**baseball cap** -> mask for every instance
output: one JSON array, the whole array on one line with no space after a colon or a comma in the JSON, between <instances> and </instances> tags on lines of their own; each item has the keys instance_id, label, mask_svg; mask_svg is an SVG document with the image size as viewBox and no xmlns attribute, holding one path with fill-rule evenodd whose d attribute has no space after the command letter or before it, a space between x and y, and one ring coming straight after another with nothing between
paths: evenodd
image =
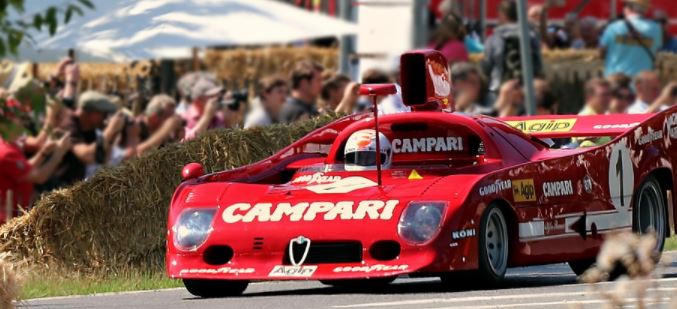
<instances>
[{"instance_id":1,"label":"baseball cap","mask_svg":"<svg viewBox=\"0 0 677 309\"><path fill-rule=\"evenodd\" d=\"M94 111L104 113L113 113L118 110L118 106L113 103L109 97L101 93L94 91L86 91L79 96L78 101L78 107L84 110L90 111Z\"/></svg>"},{"instance_id":2,"label":"baseball cap","mask_svg":"<svg viewBox=\"0 0 677 309\"><path fill-rule=\"evenodd\" d=\"M191 90L191 98L194 100L200 97L205 97L214 96L218 94L224 89L212 81L204 78L200 78L195 84Z\"/></svg>"}]
</instances>

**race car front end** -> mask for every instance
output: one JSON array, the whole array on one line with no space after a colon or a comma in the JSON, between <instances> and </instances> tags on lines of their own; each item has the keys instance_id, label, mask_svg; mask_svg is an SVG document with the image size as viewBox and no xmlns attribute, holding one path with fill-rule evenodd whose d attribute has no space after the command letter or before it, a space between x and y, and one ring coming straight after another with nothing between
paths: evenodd
<instances>
[{"instance_id":1,"label":"race car front end","mask_svg":"<svg viewBox=\"0 0 677 309\"><path fill-rule=\"evenodd\" d=\"M205 184L184 190L174 202L182 201L181 206L173 205L170 217L168 235L167 269L171 278L223 280L324 280L384 278L417 272L438 272L442 269L449 270L449 250L453 235L441 232L452 206L445 200L416 200L389 197L379 188L362 188L357 195L337 194L320 195L287 187L279 192L272 186L244 184L226 184L222 194L211 202L197 197L216 188L218 184ZM233 198L235 192L245 192L250 198ZM422 181L417 189L424 188L427 181Z\"/></svg>"}]
</instances>

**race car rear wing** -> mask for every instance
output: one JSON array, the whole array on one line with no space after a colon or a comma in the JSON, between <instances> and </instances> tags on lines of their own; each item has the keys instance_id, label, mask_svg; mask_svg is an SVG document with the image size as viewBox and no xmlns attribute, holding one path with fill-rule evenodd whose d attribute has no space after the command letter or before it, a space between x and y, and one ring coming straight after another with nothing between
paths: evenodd
<instances>
[{"instance_id":1,"label":"race car rear wing","mask_svg":"<svg viewBox=\"0 0 677 309\"><path fill-rule=\"evenodd\" d=\"M556 115L513 117L504 117L499 119L520 130L533 136L540 138L558 138L581 137L616 136L624 133L638 125L642 122L654 116L654 114L615 114L613 115L599 115L589 116L567 115Z\"/></svg>"}]
</instances>

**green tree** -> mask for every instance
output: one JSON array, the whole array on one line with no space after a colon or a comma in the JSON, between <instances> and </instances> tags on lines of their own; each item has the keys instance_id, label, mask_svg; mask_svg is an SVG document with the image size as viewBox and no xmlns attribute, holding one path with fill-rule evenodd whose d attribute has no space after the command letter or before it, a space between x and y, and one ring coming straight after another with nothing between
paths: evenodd
<instances>
[{"instance_id":1,"label":"green tree","mask_svg":"<svg viewBox=\"0 0 677 309\"><path fill-rule=\"evenodd\" d=\"M72 18L75 13L82 17L85 8L94 9L93 3L89 0L74 0L58 6L49 6L44 11L35 13L18 20L13 20L9 18L8 10L13 9L22 15L25 13L24 0L0 0L0 57L7 55L6 53L17 54L19 45L26 39L32 39L28 30L35 29L38 31L48 31L50 35L54 35L60 22L67 24Z\"/></svg>"}]
</instances>

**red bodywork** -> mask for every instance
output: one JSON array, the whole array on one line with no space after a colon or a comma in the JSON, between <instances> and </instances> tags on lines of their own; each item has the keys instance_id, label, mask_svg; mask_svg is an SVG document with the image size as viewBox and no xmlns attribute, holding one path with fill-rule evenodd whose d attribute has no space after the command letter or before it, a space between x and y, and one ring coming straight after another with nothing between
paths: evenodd
<instances>
[{"instance_id":1,"label":"red bodywork","mask_svg":"<svg viewBox=\"0 0 677 309\"><path fill-rule=\"evenodd\" d=\"M510 239L509 266L553 263L586 259L596 256L605 233L632 228L632 194L647 177L656 177L667 192L674 191L674 166L677 159L677 107L655 115L530 118L511 119L511 125L497 119L440 112L419 112L379 116L380 128L393 145L393 166L383 170L383 187L376 186L376 171L347 172L342 169L342 155L346 140L355 131L374 127L373 118L363 115L345 117L311 133L273 156L255 164L186 181L177 188L169 210L166 263L168 274L173 278L231 279L246 280L331 279L385 277L402 274L427 275L477 268L477 233L481 215L489 203L499 203L507 215ZM430 242L420 245L409 244L398 233L398 221L409 203L417 201L446 202L441 229ZM204 244L191 251L178 250L173 241L175 222L183 210L195 208L217 208L212 224L213 230ZM299 236L329 247L325 257L316 257L319 262L302 264L309 271L286 276L272 272L281 265L289 265L288 244ZM612 141L599 147L572 149L551 149L535 137L614 136ZM205 253L211 246L229 246L233 257L222 265L211 265L205 261ZM384 260L378 245L385 241L397 243L401 249L395 258ZM351 260L341 252L331 252L332 244L343 250L358 250L359 260ZM672 230L674 200L667 202ZM346 262L325 262L338 256L350 260ZM525 134L511 126L517 126L533 134ZM577 224L586 229L576 231Z\"/></svg>"}]
</instances>

